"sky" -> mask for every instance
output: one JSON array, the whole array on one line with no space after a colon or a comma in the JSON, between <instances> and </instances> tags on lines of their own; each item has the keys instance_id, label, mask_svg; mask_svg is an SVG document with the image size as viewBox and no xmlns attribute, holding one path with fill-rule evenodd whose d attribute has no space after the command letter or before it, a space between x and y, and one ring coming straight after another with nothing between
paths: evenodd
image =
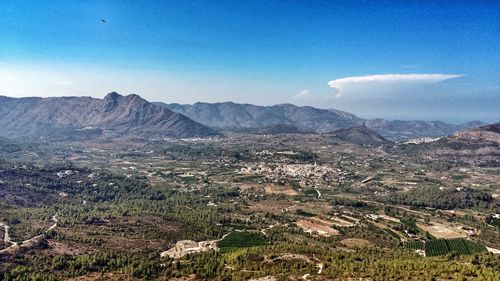
<instances>
[{"instance_id":1,"label":"sky","mask_svg":"<svg viewBox=\"0 0 500 281\"><path fill-rule=\"evenodd\" d=\"M440 120L454 123L475 120L500 122L500 1L395 1L378 0L374 1L319 1L226 0L208 1L187 0L109 1L104 0L22 1L0 0L0 95L16 97L35 96L91 96L101 98L113 90L123 94L137 94L151 101L186 103L230 101L263 105L286 103L344 110L365 118Z\"/></svg>"}]
</instances>

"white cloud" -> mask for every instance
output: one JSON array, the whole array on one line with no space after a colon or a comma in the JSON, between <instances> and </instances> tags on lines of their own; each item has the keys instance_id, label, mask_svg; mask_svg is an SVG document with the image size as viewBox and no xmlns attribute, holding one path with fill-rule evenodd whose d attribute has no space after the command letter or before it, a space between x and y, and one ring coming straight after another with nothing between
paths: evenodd
<instances>
[{"instance_id":1,"label":"white cloud","mask_svg":"<svg viewBox=\"0 0 500 281\"><path fill-rule=\"evenodd\" d=\"M297 94L293 96L293 98L300 99L304 98L308 98L312 95L311 94L309 90L303 90L301 91Z\"/></svg>"},{"instance_id":2,"label":"white cloud","mask_svg":"<svg viewBox=\"0 0 500 281\"><path fill-rule=\"evenodd\" d=\"M354 76L337 79L331 81L327 84L336 90L336 97L339 97L346 92L358 92L382 90L386 92L390 91L395 88L397 89L403 87L425 85L432 84L451 79L462 77L465 75L447 74L384 74L380 75Z\"/></svg>"}]
</instances>

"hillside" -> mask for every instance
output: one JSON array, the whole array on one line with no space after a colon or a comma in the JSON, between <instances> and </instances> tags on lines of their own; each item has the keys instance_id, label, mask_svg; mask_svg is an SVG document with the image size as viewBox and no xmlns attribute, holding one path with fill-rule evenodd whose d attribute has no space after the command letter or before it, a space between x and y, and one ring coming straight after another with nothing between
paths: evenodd
<instances>
[{"instance_id":1,"label":"hillside","mask_svg":"<svg viewBox=\"0 0 500 281\"><path fill-rule=\"evenodd\" d=\"M456 151L461 154L471 153L480 154L485 154L489 155L494 154L500 157L500 123L497 123L459 132L453 135L436 142L436 143L441 149L452 150Z\"/></svg>"},{"instance_id":2,"label":"hillside","mask_svg":"<svg viewBox=\"0 0 500 281\"><path fill-rule=\"evenodd\" d=\"M337 130L327 135L331 138L341 140L349 143L353 143L361 145L378 145L386 143L389 143L389 141L376 132L367 128L364 124L360 126Z\"/></svg>"},{"instance_id":3,"label":"hillside","mask_svg":"<svg viewBox=\"0 0 500 281\"><path fill-rule=\"evenodd\" d=\"M95 136L99 135L116 136L163 137L182 137L205 136L214 134L213 130L182 115L152 104L136 95L122 96L114 92L109 94L103 99L98 99L87 97L28 98L16 98L0 97L0 124L3 128L0 135L8 137L37 136Z\"/></svg>"},{"instance_id":4,"label":"hillside","mask_svg":"<svg viewBox=\"0 0 500 281\"><path fill-rule=\"evenodd\" d=\"M466 163L469 165L490 166L496 166L500 165L500 122L495 124L487 125L467 130L461 131L447 137L442 138L436 141L414 145L414 144L399 147L412 155L422 155L430 159L452 159L457 162Z\"/></svg>"}]
</instances>

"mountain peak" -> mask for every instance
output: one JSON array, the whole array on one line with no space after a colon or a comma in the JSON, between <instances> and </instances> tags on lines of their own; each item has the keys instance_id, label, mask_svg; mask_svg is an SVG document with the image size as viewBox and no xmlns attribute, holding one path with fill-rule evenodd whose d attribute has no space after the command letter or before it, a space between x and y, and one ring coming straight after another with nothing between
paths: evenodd
<instances>
[{"instance_id":1,"label":"mountain peak","mask_svg":"<svg viewBox=\"0 0 500 281\"><path fill-rule=\"evenodd\" d=\"M136 94L132 94L124 96L116 92L109 92L104 98L105 101L115 101L119 99L124 98L128 100L144 100L143 98Z\"/></svg>"},{"instance_id":2,"label":"mountain peak","mask_svg":"<svg viewBox=\"0 0 500 281\"><path fill-rule=\"evenodd\" d=\"M113 91L113 92L108 93L104 98L104 100L115 100L119 98L120 97L122 97L122 95L118 94L119 93Z\"/></svg>"},{"instance_id":3,"label":"mountain peak","mask_svg":"<svg viewBox=\"0 0 500 281\"><path fill-rule=\"evenodd\" d=\"M110 92L112 93L108 93L104 98L104 112L109 112L116 108L118 104L118 99L122 97L121 95L115 92Z\"/></svg>"},{"instance_id":4,"label":"mountain peak","mask_svg":"<svg viewBox=\"0 0 500 281\"><path fill-rule=\"evenodd\" d=\"M118 107L120 103L131 104L145 104L150 103L138 95L136 94L132 94L124 96L119 94L116 92L111 92L106 95L103 100L104 102L104 112L109 112L113 110Z\"/></svg>"}]
</instances>

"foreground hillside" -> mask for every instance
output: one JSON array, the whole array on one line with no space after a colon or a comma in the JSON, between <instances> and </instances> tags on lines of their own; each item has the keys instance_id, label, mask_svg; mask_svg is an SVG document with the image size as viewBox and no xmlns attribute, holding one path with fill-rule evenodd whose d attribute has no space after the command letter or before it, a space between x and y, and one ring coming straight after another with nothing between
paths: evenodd
<instances>
[{"instance_id":1,"label":"foreground hillside","mask_svg":"<svg viewBox=\"0 0 500 281\"><path fill-rule=\"evenodd\" d=\"M215 134L212 130L182 115L160 107L148 102L137 95L122 96L116 93L110 93L103 99L98 99L87 97L35 98L16 98L0 97L0 116L1 136L15 137L26 136L63 137L82 136L121 136L160 137L181 137L204 136Z\"/></svg>"}]
</instances>

